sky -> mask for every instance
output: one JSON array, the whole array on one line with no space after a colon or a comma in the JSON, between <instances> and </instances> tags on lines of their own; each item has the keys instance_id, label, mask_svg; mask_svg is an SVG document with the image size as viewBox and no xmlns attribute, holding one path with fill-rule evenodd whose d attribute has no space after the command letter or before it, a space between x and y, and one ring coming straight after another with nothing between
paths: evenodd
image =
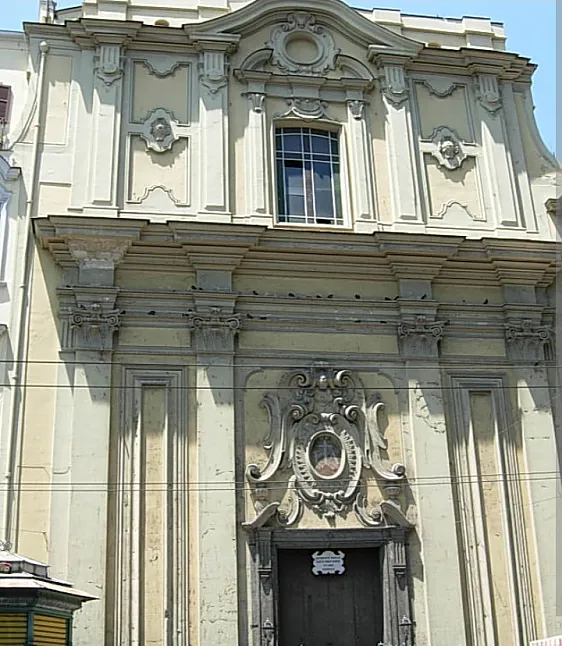
<instances>
[{"instance_id":1,"label":"sky","mask_svg":"<svg viewBox=\"0 0 562 646\"><path fill-rule=\"evenodd\" d=\"M357 8L386 8L399 9L404 13L435 15L443 17L481 16L504 23L507 36L507 49L529 58L538 65L533 82L533 95L535 107L535 114L542 137L549 150L554 152L556 148L556 0L353 0L348 3ZM10 5L10 9L0 13L0 30L20 30L23 21L36 21L38 13L39 0L0 0L0 4ZM60 0L57 4L58 8L79 5L79 0Z\"/></svg>"}]
</instances>

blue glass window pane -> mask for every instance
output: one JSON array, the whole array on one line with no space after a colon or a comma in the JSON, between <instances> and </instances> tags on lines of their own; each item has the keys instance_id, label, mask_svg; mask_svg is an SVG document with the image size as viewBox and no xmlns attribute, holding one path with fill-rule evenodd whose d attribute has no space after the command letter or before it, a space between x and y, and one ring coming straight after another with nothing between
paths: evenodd
<instances>
[{"instance_id":1,"label":"blue glass window pane","mask_svg":"<svg viewBox=\"0 0 562 646\"><path fill-rule=\"evenodd\" d=\"M312 149L314 153L326 154L327 156L330 152L330 143L328 137L325 135L319 136L315 134L312 138Z\"/></svg>"},{"instance_id":2,"label":"blue glass window pane","mask_svg":"<svg viewBox=\"0 0 562 646\"><path fill-rule=\"evenodd\" d=\"M283 144L285 151L298 152L302 151L301 139L301 135L285 135L283 139L284 139Z\"/></svg>"}]
</instances>

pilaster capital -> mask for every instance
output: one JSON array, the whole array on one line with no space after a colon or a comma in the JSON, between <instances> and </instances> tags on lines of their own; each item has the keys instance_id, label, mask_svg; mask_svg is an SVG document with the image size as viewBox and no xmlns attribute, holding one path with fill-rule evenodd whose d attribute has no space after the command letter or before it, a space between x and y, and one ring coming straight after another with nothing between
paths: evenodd
<instances>
[{"instance_id":1,"label":"pilaster capital","mask_svg":"<svg viewBox=\"0 0 562 646\"><path fill-rule=\"evenodd\" d=\"M234 352L234 340L242 325L241 315L229 312L227 308L216 305L198 306L195 311L188 312L188 328L195 332L196 347L197 353L215 354L230 353Z\"/></svg>"},{"instance_id":2,"label":"pilaster capital","mask_svg":"<svg viewBox=\"0 0 562 646\"><path fill-rule=\"evenodd\" d=\"M544 359L544 345L551 340L551 327L546 325L542 325L531 319L526 319L513 319L505 323L505 336L507 353L509 360L535 363Z\"/></svg>"},{"instance_id":3,"label":"pilaster capital","mask_svg":"<svg viewBox=\"0 0 562 646\"><path fill-rule=\"evenodd\" d=\"M119 328L121 321L121 312L115 306L119 289L108 287L101 288L87 287L88 288L76 287L61 291L62 343L63 350L97 350L103 352L113 350L114 335Z\"/></svg>"},{"instance_id":4,"label":"pilaster capital","mask_svg":"<svg viewBox=\"0 0 562 646\"><path fill-rule=\"evenodd\" d=\"M401 354L408 359L433 359L438 357L439 353L439 344L442 339L446 322L433 320L425 315L421 314L414 317L406 317L399 321L397 328Z\"/></svg>"}]
</instances>

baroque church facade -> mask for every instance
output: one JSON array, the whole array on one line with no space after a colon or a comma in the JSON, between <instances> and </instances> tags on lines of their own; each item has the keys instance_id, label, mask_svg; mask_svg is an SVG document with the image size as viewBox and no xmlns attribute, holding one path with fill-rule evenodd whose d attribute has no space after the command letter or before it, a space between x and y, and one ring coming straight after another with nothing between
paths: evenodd
<instances>
[{"instance_id":1,"label":"baroque church facade","mask_svg":"<svg viewBox=\"0 0 562 646\"><path fill-rule=\"evenodd\" d=\"M0 161L2 364L0 537L21 554L49 563L52 574L97 597L74 617L74 642L83 646L373 646L528 646L531 641L562 633L554 572L557 492L555 302L556 256L555 161L541 141L533 116L530 60L507 50L503 26L483 18L446 19L352 8L338 0L83 0L81 6L57 11L52 0L41 0L40 21L25 24L23 34L0 33L0 48L11 63L0 67L0 109L4 109Z\"/></svg>"}]
</instances>

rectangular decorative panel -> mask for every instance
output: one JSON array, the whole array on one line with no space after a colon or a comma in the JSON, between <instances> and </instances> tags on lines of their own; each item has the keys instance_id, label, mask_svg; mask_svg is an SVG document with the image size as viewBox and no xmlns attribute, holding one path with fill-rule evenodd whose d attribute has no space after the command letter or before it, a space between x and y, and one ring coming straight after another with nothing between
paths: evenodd
<instances>
[{"instance_id":1,"label":"rectangular decorative panel","mask_svg":"<svg viewBox=\"0 0 562 646\"><path fill-rule=\"evenodd\" d=\"M526 540L519 472L516 453L516 428L510 416L503 378L450 377L449 382L451 396L452 432L450 440L456 506L459 526L460 553L464 582L467 623L470 634L470 642L482 646L501 646L508 643L514 646L526 646L536 631L532 600L533 596Z\"/></svg>"},{"instance_id":2,"label":"rectangular decorative panel","mask_svg":"<svg viewBox=\"0 0 562 646\"><path fill-rule=\"evenodd\" d=\"M48 59L44 81L47 98L47 107L45 111L44 142L48 144L66 144L67 138L67 132L72 65L72 57L65 56L51 55Z\"/></svg>"},{"instance_id":3,"label":"rectangular decorative panel","mask_svg":"<svg viewBox=\"0 0 562 646\"><path fill-rule=\"evenodd\" d=\"M155 61L134 61L132 114L131 121L136 122L142 122L150 112L159 107L163 108L171 112L179 123L186 125L190 122L189 105L190 64L178 63L170 60L161 62L158 68Z\"/></svg>"},{"instance_id":4,"label":"rectangular decorative panel","mask_svg":"<svg viewBox=\"0 0 562 646\"><path fill-rule=\"evenodd\" d=\"M118 463L116 474L118 485L114 498L115 528L114 543L116 547L114 579L115 618L114 629L114 645L153 646L165 644L187 646L188 567L187 562L188 528L187 512L188 506L188 451L185 404L186 399L185 374L183 370L148 370L125 368L123 378L122 414L117 445Z\"/></svg>"}]
</instances>

